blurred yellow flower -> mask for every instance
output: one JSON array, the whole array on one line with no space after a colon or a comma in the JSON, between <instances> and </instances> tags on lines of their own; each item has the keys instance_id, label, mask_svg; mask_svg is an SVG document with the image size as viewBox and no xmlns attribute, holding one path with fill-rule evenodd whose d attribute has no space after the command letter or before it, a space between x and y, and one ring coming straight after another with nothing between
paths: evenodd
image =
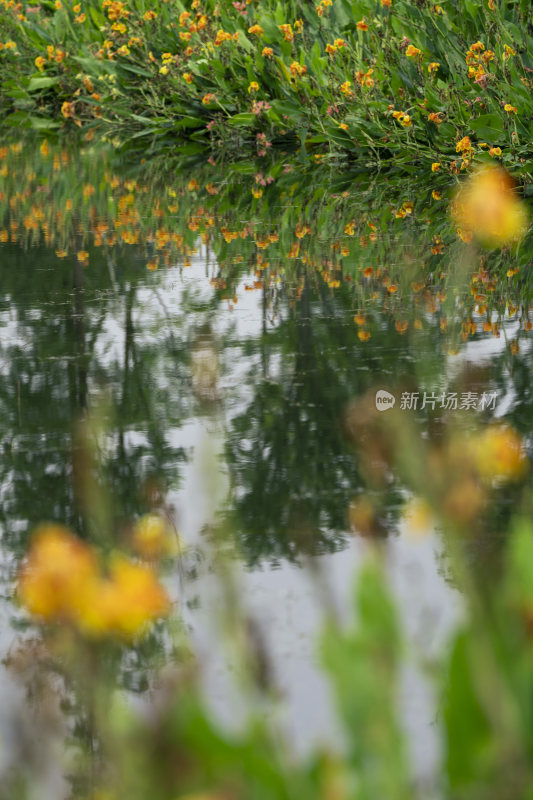
<instances>
[{"instance_id":1,"label":"blurred yellow flower","mask_svg":"<svg viewBox=\"0 0 533 800\"><path fill-rule=\"evenodd\" d=\"M84 633L92 635L117 635L127 638L135 637L153 620L167 613L169 608L168 596L150 568L137 564L118 554L113 556L109 565L108 574L104 576L101 565L92 548L61 525L47 524L38 529L33 539L30 550L20 571L17 590L19 599L29 612L45 620L72 624Z\"/></svg>"},{"instance_id":2,"label":"blurred yellow flower","mask_svg":"<svg viewBox=\"0 0 533 800\"><path fill-rule=\"evenodd\" d=\"M180 554L182 546L177 534L163 517L155 513L149 513L140 518L134 527L132 534L132 546L139 555L148 560Z\"/></svg>"},{"instance_id":3,"label":"blurred yellow flower","mask_svg":"<svg viewBox=\"0 0 533 800\"><path fill-rule=\"evenodd\" d=\"M19 576L18 587L18 596L29 612L45 619L77 619L79 615L87 587L96 580L98 567L97 562L90 548L80 540L73 536L69 530L59 525L50 524L41 526L35 533L29 554L24 563Z\"/></svg>"},{"instance_id":4,"label":"blurred yellow flower","mask_svg":"<svg viewBox=\"0 0 533 800\"><path fill-rule=\"evenodd\" d=\"M292 26L289 24L282 24L278 26L280 31L283 35L285 40L291 42L294 38L294 34L292 30Z\"/></svg>"},{"instance_id":5,"label":"blurred yellow flower","mask_svg":"<svg viewBox=\"0 0 533 800\"><path fill-rule=\"evenodd\" d=\"M511 428L502 424L494 424L489 426L475 437L471 443L471 449L477 469L481 477L491 480L509 481L523 476L527 469L528 462L520 436Z\"/></svg>"},{"instance_id":6,"label":"blurred yellow flower","mask_svg":"<svg viewBox=\"0 0 533 800\"><path fill-rule=\"evenodd\" d=\"M527 226L527 214L523 203L514 192L514 182L510 175L500 167L494 166L480 169L461 185L452 203L451 211L466 241L474 234L484 243L490 246L501 246L519 238L524 234Z\"/></svg>"},{"instance_id":7,"label":"blurred yellow flower","mask_svg":"<svg viewBox=\"0 0 533 800\"><path fill-rule=\"evenodd\" d=\"M164 589L159 583L153 571L148 567L131 561L122 555L116 554L112 557L109 567L109 577L100 579L93 589L91 600L84 605L80 618L80 629L89 634L111 634L130 639L140 634L150 622L168 613L169 607L168 597Z\"/></svg>"}]
</instances>

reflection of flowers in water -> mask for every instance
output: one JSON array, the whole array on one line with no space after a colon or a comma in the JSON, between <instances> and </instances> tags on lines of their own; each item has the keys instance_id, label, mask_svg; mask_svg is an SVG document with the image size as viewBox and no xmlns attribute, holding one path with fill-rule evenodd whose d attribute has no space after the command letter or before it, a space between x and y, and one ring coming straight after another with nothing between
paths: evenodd
<instances>
[{"instance_id":1,"label":"reflection of flowers in water","mask_svg":"<svg viewBox=\"0 0 533 800\"><path fill-rule=\"evenodd\" d=\"M527 216L524 205L514 192L514 181L506 171L498 167L486 167L473 173L470 178L461 185L452 203L451 212L459 228L458 233L464 241L469 241L472 235L476 236L484 243L490 246L502 246L520 238L525 232L527 225Z\"/></svg>"},{"instance_id":2,"label":"reflection of flowers in water","mask_svg":"<svg viewBox=\"0 0 533 800\"><path fill-rule=\"evenodd\" d=\"M33 614L46 621L68 623L89 636L111 635L132 638L143 632L149 623L167 613L170 604L165 591L150 568L132 561L118 553L112 555L105 575L95 552L90 546L76 537L67 529L58 525L44 525L37 532L19 577L18 591L21 602Z\"/></svg>"}]
</instances>

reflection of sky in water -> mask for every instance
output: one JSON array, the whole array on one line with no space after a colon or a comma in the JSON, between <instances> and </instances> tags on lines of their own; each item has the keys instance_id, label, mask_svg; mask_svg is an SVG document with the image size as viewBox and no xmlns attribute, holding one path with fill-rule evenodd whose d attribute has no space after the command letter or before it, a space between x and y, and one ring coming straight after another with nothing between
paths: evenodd
<instances>
[{"instance_id":1,"label":"reflection of sky in water","mask_svg":"<svg viewBox=\"0 0 533 800\"><path fill-rule=\"evenodd\" d=\"M192 341L198 328L209 318L213 342L226 341L225 348L218 355L222 365L217 397L209 414L196 402L189 387L178 387L189 415L185 422L173 425L170 418L164 432L166 442L185 451L189 460L180 466L182 478L178 488L172 487L167 500L176 510L178 527L186 543L206 546L201 532L223 505L231 488L222 456L225 434L232 418L244 413L253 397L253 387L248 376L253 367L261 369L261 353L243 351L245 341L259 337L263 324L261 293L244 291L245 277L237 289L238 302L230 311L224 302L214 311L201 308L214 296L205 274L205 253L203 246L180 276L176 270L160 271L138 287L133 316L137 345L156 344L167 339L170 331L179 342ZM310 573L284 561L273 566L265 563L251 571L236 565L244 603L260 626L273 658L275 675L285 700L281 716L289 741L296 751L304 752L314 745L339 742L328 685L314 664L323 609ZM410 539L400 525L399 535L386 542L389 577L412 645L412 657L403 674L401 705L411 737L413 756L421 777L431 775L438 760L438 744L432 723L437 712L431 690L415 665L417 655L427 656L438 652L460 611L460 600L441 575L441 542L433 532L420 539ZM203 666L203 680L213 712L229 726L237 721L238 698L232 681L231 658L220 639L217 623L217 579L209 569L209 555L196 580L180 588L181 607ZM338 608L343 612L351 606L352 580L365 553L365 542L346 533L348 543L342 551L318 557L328 585ZM106 316L95 345L95 355L103 366L123 362L125 341L124 312L119 294ZM500 338L487 337L465 343L458 355L447 357L448 380L457 375L467 362L489 365L493 357L505 351L506 342L503 330ZM25 334L7 309L0 313L1 343L26 347ZM8 699L0 713L4 733L20 696L2 669L0 692ZM154 372L156 385L147 387L151 392L167 387L173 364L163 348ZM4 654L16 637L8 622L10 613L4 604L0 608L2 622L0 645ZM148 442L147 432L137 427L126 432L125 439L128 447ZM270 381L283 369L281 355L273 354L268 365ZM510 409L515 399L510 388L504 397L499 397L498 416ZM6 373L8 364L0 351L0 375ZM57 800L57 788L50 777L50 796ZM515 333L516 323L507 322L508 334ZM10 494L9 483L0 488L4 497ZM25 440L22 446L31 447L36 444ZM523 343L522 352L528 351L529 343ZM267 320L267 329L276 326ZM169 588L177 584L169 578ZM190 310L193 299L197 310Z\"/></svg>"}]
</instances>

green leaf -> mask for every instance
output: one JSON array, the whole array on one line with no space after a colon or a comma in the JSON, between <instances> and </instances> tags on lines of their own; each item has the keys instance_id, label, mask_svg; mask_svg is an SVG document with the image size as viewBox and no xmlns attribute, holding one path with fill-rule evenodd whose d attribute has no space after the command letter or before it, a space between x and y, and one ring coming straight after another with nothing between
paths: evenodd
<instances>
[{"instance_id":1,"label":"green leaf","mask_svg":"<svg viewBox=\"0 0 533 800\"><path fill-rule=\"evenodd\" d=\"M503 120L496 114L485 114L470 122L469 125L471 129L476 133L479 138L490 140L490 144L501 139L504 133Z\"/></svg>"},{"instance_id":2,"label":"green leaf","mask_svg":"<svg viewBox=\"0 0 533 800\"><path fill-rule=\"evenodd\" d=\"M59 77L41 76L39 77L34 77L30 79L27 89L29 92L36 91L42 89L46 89L58 84L59 80Z\"/></svg>"},{"instance_id":3,"label":"green leaf","mask_svg":"<svg viewBox=\"0 0 533 800\"><path fill-rule=\"evenodd\" d=\"M240 127L245 127L251 125L256 120L256 116L250 112L242 112L244 113L239 113L229 118L228 122L232 125Z\"/></svg>"}]
</instances>

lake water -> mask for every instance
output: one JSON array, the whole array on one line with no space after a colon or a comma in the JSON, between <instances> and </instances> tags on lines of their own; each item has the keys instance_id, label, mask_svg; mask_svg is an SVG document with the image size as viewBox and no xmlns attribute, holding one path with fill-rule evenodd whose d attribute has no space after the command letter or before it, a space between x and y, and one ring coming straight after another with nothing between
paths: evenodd
<instances>
[{"instance_id":1,"label":"lake water","mask_svg":"<svg viewBox=\"0 0 533 800\"><path fill-rule=\"evenodd\" d=\"M118 540L127 521L156 508L170 516L187 550L165 577L202 663L202 678L213 713L231 728L243 717L230 648L221 633L220 612L223 596L217 569L221 550L229 556L243 607L263 636L282 703L275 713L295 754L319 745L342 747L329 689L317 666L317 642L326 607L348 620L358 567L375 541L382 542L391 583L412 647L400 701L418 777L430 787L441 754L433 723L439 708L419 664L437 654L461 614L461 596L448 575L446 538L432 524L413 525L408 514L412 492L386 459L386 442L373 439L377 390L389 392L421 441L434 440L457 419L466 430L500 419L510 423L531 446L531 339L527 291L528 252L478 254L451 236L446 203L429 200L434 187L384 178L376 184L340 165L328 168L288 159L252 165L214 166L174 154L161 157L117 152L111 144L26 141L0 147L0 444L0 485L4 594L0 645L5 655L18 639L20 614L12 602L12 581L33 527L42 520L62 522L86 537L101 523L80 487L78 421L96 416L98 481L108 496L111 527ZM500 522L511 513L513 491L500 495L495 513L473 536L469 554L489 576L498 563ZM5 670L1 686L14 702L3 705L3 730L9 732L22 702ZM505 291L493 284L489 269L511 272ZM370 523L360 509L369 497L374 505ZM57 798L57 776L48 777L49 795ZM137 671L128 689L143 688Z\"/></svg>"}]
</instances>

